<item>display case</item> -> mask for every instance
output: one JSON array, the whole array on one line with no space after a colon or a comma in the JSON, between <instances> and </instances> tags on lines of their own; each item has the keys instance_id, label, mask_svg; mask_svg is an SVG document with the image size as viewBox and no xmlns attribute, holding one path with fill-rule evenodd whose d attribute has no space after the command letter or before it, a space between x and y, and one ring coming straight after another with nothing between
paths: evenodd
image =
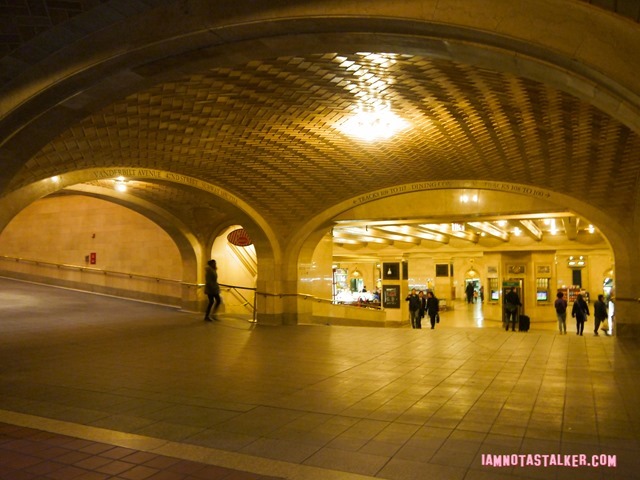
<instances>
[{"instance_id":1,"label":"display case","mask_svg":"<svg viewBox=\"0 0 640 480\"><path fill-rule=\"evenodd\" d=\"M338 303L342 293L350 290L348 279L348 270L340 268L333 268L333 302Z\"/></svg>"},{"instance_id":2,"label":"display case","mask_svg":"<svg viewBox=\"0 0 640 480\"><path fill-rule=\"evenodd\" d=\"M581 288L578 286L571 286L567 288L568 295L566 300L570 303L571 303L575 302L577 297L581 292Z\"/></svg>"}]
</instances>

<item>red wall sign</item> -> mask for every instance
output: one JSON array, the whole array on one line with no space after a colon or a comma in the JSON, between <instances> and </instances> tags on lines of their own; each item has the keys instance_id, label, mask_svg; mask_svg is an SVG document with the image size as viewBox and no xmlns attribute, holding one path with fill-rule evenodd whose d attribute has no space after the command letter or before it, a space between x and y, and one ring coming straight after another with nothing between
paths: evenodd
<instances>
[{"instance_id":1,"label":"red wall sign","mask_svg":"<svg viewBox=\"0 0 640 480\"><path fill-rule=\"evenodd\" d=\"M90 261L89 263L93 265L94 264L96 264L96 252L91 252L90 255Z\"/></svg>"},{"instance_id":2,"label":"red wall sign","mask_svg":"<svg viewBox=\"0 0 640 480\"><path fill-rule=\"evenodd\" d=\"M251 245L252 241L248 233L245 229L238 229L229 233L227 237L228 241L232 244L237 246L244 247Z\"/></svg>"}]
</instances>

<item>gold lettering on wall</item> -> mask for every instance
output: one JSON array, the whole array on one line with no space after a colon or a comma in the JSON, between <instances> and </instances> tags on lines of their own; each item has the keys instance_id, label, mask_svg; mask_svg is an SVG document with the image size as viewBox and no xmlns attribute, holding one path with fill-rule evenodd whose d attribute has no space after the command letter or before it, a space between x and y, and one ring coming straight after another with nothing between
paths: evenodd
<instances>
[{"instance_id":1,"label":"gold lettering on wall","mask_svg":"<svg viewBox=\"0 0 640 480\"><path fill-rule=\"evenodd\" d=\"M240 200L235 196L228 192L214 185L196 178L180 174L158 170L129 168L111 168L107 169L92 170L92 173L95 179L116 178L120 176L130 179L146 179L165 180L191 186L195 188L209 192L231 203L238 204Z\"/></svg>"},{"instance_id":2,"label":"gold lettering on wall","mask_svg":"<svg viewBox=\"0 0 640 480\"><path fill-rule=\"evenodd\" d=\"M378 190L356 197L352 202L353 206L404 193L448 189L470 189L499 191L534 197L537 198L547 199L552 196L549 192L530 186L488 181L474 181L474 182L450 180L437 180L439 181L421 182L382 189Z\"/></svg>"}]
</instances>

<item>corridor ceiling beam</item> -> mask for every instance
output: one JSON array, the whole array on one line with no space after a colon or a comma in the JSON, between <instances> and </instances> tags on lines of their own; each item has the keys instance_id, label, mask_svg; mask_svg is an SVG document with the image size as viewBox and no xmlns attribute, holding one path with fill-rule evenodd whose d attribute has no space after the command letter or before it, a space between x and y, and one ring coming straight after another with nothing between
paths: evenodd
<instances>
[{"instance_id":1,"label":"corridor ceiling beam","mask_svg":"<svg viewBox=\"0 0 640 480\"><path fill-rule=\"evenodd\" d=\"M464 223L460 223L463 229L461 230L454 231L451 224L422 224L418 226L427 231L431 231L436 232L452 237L472 242L473 243L477 243L480 237L474 232L467 230Z\"/></svg>"},{"instance_id":2,"label":"corridor ceiling beam","mask_svg":"<svg viewBox=\"0 0 640 480\"><path fill-rule=\"evenodd\" d=\"M398 241L406 243L418 244L421 242L421 238L407 234L399 232L398 233L394 232L387 231L382 227L378 227L374 228L368 228L368 232L372 235L377 237L384 238L395 241ZM402 226L397 230L403 231Z\"/></svg>"},{"instance_id":3,"label":"corridor ceiling beam","mask_svg":"<svg viewBox=\"0 0 640 480\"><path fill-rule=\"evenodd\" d=\"M385 238L381 236L375 235L363 229L356 228L342 229L334 228L332 233L335 243L348 243L348 241L354 241L362 244L367 243L373 243L390 245L393 243L393 239Z\"/></svg>"},{"instance_id":4,"label":"corridor ceiling beam","mask_svg":"<svg viewBox=\"0 0 640 480\"><path fill-rule=\"evenodd\" d=\"M533 220L527 219L523 219L518 222L523 229L523 231L537 241L541 241L543 236L543 232L536 224Z\"/></svg>"},{"instance_id":5,"label":"corridor ceiling beam","mask_svg":"<svg viewBox=\"0 0 640 480\"><path fill-rule=\"evenodd\" d=\"M578 230L578 222L576 217L568 217L562 219L565 232L566 235L569 240L574 240L577 238Z\"/></svg>"},{"instance_id":6,"label":"corridor ceiling beam","mask_svg":"<svg viewBox=\"0 0 640 480\"><path fill-rule=\"evenodd\" d=\"M490 223L486 222L469 222L469 225L487 234L500 239L505 242L509 241L510 235L508 232L504 231Z\"/></svg>"},{"instance_id":7,"label":"corridor ceiling beam","mask_svg":"<svg viewBox=\"0 0 640 480\"><path fill-rule=\"evenodd\" d=\"M407 225L389 225L385 226L375 227L381 230L415 237L421 239L433 241L445 244L449 243L449 240L447 236L437 232L433 232L424 230Z\"/></svg>"}]
</instances>

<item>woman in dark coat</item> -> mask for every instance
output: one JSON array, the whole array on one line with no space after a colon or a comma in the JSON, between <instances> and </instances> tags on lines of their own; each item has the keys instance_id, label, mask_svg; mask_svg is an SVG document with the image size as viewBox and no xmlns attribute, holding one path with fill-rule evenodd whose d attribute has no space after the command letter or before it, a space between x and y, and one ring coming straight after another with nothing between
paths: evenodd
<instances>
[{"instance_id":1,"label":"woman in dark coat","mask_svg":"<svg viewBox=\"0 0 640 480\"><path fill-rule=\"evenodd\" d=\"M573 305L572 311L572 315L576 320L577 331L577 335L583 335L584 324L587 319L588 315L590 314L588 306L581 294L578 294L576 300Z\"/></svg>"},{"instance_id":2,"label":"woman in dark coat","mask_svg":"<svg viewBox=\"0 0 640 480\"><path fill-rule=\"evenodd\" d=\"M215 314L221 304L220 289L218 282L217 265L215 260L212 259L208 261L205 273L205 293L207 296L209 301L204 318L205 321L211 321L211 313L215 319Z\"/></svg>"}]
</instances>

